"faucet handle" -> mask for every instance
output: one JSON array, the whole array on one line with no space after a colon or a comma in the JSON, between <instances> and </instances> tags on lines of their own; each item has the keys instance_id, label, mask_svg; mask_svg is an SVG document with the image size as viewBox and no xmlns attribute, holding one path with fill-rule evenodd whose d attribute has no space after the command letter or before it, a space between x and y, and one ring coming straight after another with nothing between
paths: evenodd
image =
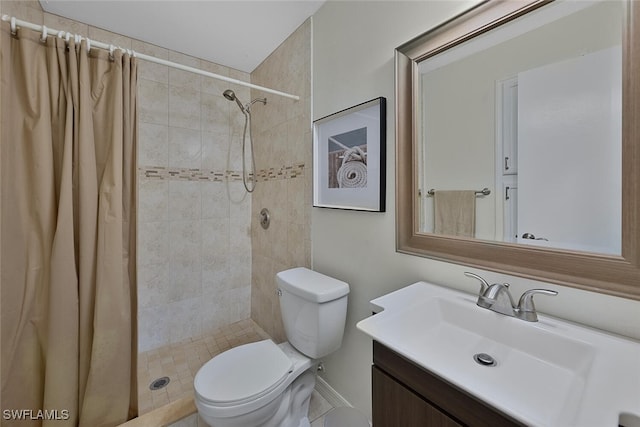
<instances>
[{"instance_id":1,"label":"faucet handle","mask_svg":"<svg viewBox=\"0 0 640 427\"><path fill-rule=\"evenodd\" d=\"M531 289L524 292L520 298L516 311L521 319L533 322L537 321L537 314L533 298L535 294L542 294L551 296L555 296L559 293L556 291L544 289Z\"/></svg>"},{"instance_id":2,"label":"faucet handle","mask_svg":"<svg viewBox=\"0 0 640 427\"><path fill-rule=\"evenodd\" d=\"M474 278L480 281L481 283L481 287L479 293L479 295L484 295L487 290L488 290L489 286L488 282L485 279L478 275L470 272L464 272L465 275L469 277Z\"/></svg>"}]
</instances>

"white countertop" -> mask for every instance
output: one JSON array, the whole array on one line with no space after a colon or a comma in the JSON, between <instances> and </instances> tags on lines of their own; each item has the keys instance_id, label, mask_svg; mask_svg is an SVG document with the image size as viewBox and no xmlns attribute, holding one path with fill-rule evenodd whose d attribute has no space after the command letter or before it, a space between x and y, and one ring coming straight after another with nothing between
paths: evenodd
<instances>
[{"instance_id":1,"label":"white countertop","mask_svg":"<svg viewBox=\"0 0 640 427\"><path fill-rule=\"evenodd\" d=\"M529 322L492 312L476 305L476 296L425 282L418 282L371 301L372 311L379 313L359 322L357 327L375 340L503 412L531 426L552 427L591 427L618 426L621 414L631 414L628 427L640 427L640 342L540 314L538 322ZM494 367L481 366L472 360L475 352L486 352L496 357L498 364Z\"/></svg>"}]
</instances>

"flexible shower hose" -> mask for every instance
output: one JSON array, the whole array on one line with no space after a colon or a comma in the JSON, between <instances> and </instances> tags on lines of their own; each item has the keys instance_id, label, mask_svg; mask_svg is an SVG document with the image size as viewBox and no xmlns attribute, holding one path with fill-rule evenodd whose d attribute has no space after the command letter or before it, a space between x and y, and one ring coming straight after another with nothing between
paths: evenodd
<instances>
[{"instance_id":1,"label":"flexible shower hose","mask_svg":"<svg viewBox=\"0 0 640 427\"><path fill-rule=\"evenodd\" d=\"M242 164L243 168L243 183L245 188L247 192L252 193L255 189L256 184L255 167L255 159L254 152L253 143L251 135L251 128L250 124L251 116L249 111L244 112L245 117L245 121L243 133L242 150L242 156L243 160ZM251 159L251 170L247 173L246 166L246 142L247 130L249 134L249 140ZM251 186L248 185L248 175L252 176L251 182L252 181Z\"/></svg>"}]
</instances>

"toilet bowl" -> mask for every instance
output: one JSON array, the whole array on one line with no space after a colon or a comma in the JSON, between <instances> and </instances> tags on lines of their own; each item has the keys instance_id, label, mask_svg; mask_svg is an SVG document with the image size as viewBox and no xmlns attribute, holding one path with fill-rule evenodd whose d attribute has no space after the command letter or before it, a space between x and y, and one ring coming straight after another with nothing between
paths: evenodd
<instances>
[{"instance_id":1,"label":"toilet bowl","mask_svg":"<svg viewBox=\"0 0 640 427\"><path fill-rule=\"evenodd\" d=\"M265 340L236 347L219 354L205 364L198 372L194 380L195 404L202 419L212 427L309 427L308 412L311 395L315 385L317 367L320 359L340 347L345 325L348 288L346 283L305 268L296 268L277 273L278 291L285 330L288 341L277 345L271 340Z\"/></svg>"},{"instance_id":2,"label":"toilet bowl","mask_svg":"<svg viewBox=\"0 0 640 427\"><path fill-rule=\"evenodd\" d=\"M240 346L227 351L213 358L198 371L194 381L196 396L195 401L199 414L205 422L214 427L246 427L251 426L274 427L298 427L308 411L308 403L315 384L315 375L317 362L296 351L289 343L275 344L271 339ZM297 399L299 410L287 415L293 399Z\"/></svg>"}]
</instances>

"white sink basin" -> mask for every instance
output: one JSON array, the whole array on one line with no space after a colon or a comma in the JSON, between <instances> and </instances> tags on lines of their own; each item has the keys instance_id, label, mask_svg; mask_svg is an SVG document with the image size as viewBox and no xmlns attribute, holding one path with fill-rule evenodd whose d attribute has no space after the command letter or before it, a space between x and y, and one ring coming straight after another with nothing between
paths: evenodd
<instances>
[{"instance_id":1,"label":"white sink basin","mask_svg":"<svg viewBox=\"0 0 640 427\"><path fill-rule=\"evenodd\" d=\"M377 341L522 422L534 426L617 426L620 413L640 415L640 343L542 315L533 323L495 313L477 306L475 296L424 282L420 282L371 301L374 310L379 313L358 323L357 327ZM480 353L488 354L496 361L495 366L484 366L475 361L473 356Z\"/></svg>"}]
</instances>

